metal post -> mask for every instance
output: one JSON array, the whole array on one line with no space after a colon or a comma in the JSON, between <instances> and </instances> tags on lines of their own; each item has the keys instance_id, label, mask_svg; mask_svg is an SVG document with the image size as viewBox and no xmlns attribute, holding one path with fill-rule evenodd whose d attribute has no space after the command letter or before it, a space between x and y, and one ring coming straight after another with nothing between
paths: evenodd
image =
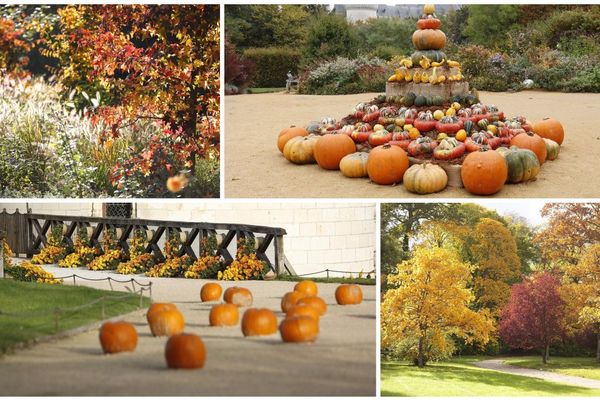
<instances>
[{"instance_id":1,"label":"metal post","mask_svg":"<svg viewBox=\"0 0 600 400\"><path fill-rule=\"evenodd\" d=\"M103 321L105 318L105 310L104 301L104 297L101 297L100 304L101 302L101 317Z\"/></svg>"}]
</instances>

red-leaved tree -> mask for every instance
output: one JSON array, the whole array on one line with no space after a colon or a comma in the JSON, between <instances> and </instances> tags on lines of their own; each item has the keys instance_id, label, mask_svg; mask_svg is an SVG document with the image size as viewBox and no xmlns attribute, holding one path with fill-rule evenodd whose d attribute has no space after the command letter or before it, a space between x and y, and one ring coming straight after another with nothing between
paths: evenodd
<instances>
[{"instance_id":1,"label":"red-leaved tree","mask_svg":"<svg viewBox=\"0 0 600 400\"><path fill-rule=\"evenodd\" d=\"M560 295L560 280L556 275L549 272L543 272L524 279L522 283L512 286L510 299L502 314L499 324L500 337L512 348L531 349L538 349L542 350L543 363L546 364L548 359L550 346L564 335L563 321L565 309L563 300Z\"/></svg>"}]
</instances>

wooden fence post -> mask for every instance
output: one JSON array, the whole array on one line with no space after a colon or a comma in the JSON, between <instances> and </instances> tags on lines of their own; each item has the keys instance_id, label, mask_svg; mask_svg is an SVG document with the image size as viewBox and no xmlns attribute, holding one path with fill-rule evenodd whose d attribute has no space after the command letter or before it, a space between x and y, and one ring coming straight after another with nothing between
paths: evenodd
<instances>
[{"instance_id":1,"label":"wooden fence post","mask_svg":"<svg viewBox=\"0 0 600 400\"><path fill-rule=\"evenodd\" d=\"M4 278L4 243L0 235L0 278Z\"/></svg>"}]
</instances>

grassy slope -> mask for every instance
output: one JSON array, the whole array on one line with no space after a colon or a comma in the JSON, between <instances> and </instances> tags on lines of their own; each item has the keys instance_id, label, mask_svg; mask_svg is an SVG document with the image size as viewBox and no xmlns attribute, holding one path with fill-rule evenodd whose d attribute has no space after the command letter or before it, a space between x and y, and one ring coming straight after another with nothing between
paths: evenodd
<instances>
[{"instance_id":1,"label":"grassy slope","mask_svg":"<svg viewBox=\"0 0 600 400\"><path fill-rule=\"evenodd\" d=\"M381 371L381 395L386 396L600 396L600 390L594 390L559 384L538 379L506 374L476 367L469 363L478 360L474 358L456 358L449 362L433 363L423 369L419 369L404 362L382 362Z\"/></svg>"},{"instance_id":2,"label":"grassy slope","mask_svg":"<svg viewBox=\"0 0 600 400\"><path fill-rule=\"evenodd\" d=\"M512 357L507 359L504 363L516 366L554 372L563 374L600 380L600 364L594 358L574 357L551 357L547 365L542 364L541 356L526 356L524 357Z\"/></svg>"},{"instance_id":3,"label":"grassy slope","mask_svg":"<svg viewBox=\"0 0 600 400\"><path fill-rule=\"evenodd\" d=\"M283 88L251 88L247 91L251 94L255 94L268 93L285 91L285 87L281 87Z\"/></svg>"},{"instance_id":4,"label":"grassy slope","mask_svg":"<svg viewBox=\"0 0 600 400\"><path fill-rule=\"evenodd\" d=\"M0 315L0 354L16 344L39 337L56 333L55 328L55 321L52 311L57 308L71 308L87 303L104 296L124 296L123 292L112 292L77 286L39 284L27 282L19 282L6 279L0 279L0 311L7 313L47 312L42 315L36 316L19 317ZM82 326L102 319L102 305L98 303L80 311L61 314L59 322L59 332ZM139 295L132 295L131 298L104 301L105 318L126 313L139 308Z\"/></svg>"}]
</instances>

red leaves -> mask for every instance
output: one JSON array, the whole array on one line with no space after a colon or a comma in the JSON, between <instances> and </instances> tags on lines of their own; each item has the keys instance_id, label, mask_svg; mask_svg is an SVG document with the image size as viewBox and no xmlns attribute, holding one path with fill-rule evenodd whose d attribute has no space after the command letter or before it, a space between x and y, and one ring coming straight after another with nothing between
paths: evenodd
<instances>
[{"instance_id":1,"label":"red leaves","mask_svg":"<svg viewBox=\"0 0 600 400\"><path fill-rule=\"evenodd\" d=\"M499 323L499 331L503 340L513 348L530 349L542 349L561 338L564 331L563 320L565 312L563 299L560 294L560 279L555 275L548 272L541 272L524 279L522 283L512 286L510 301L504 310Z\"/></svg>"}]
</instances>

